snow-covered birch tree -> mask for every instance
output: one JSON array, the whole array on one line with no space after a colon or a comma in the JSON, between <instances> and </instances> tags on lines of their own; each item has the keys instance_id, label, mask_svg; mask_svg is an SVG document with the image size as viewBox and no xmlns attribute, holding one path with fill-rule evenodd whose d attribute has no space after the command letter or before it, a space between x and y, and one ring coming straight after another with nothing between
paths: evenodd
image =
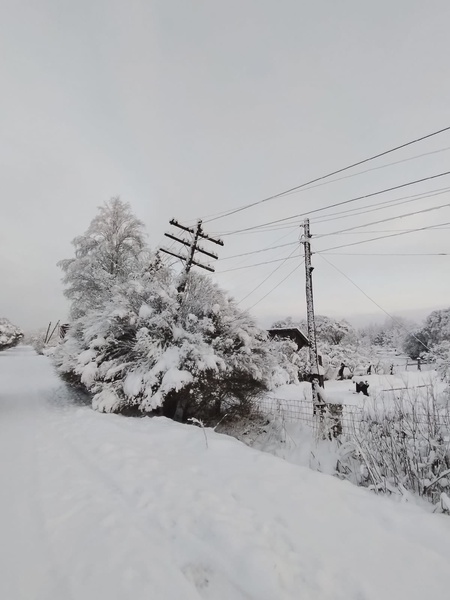
<instances>
[{"instance_id":1,"label":"snow-covered birch tree","mask_svg":"<svg viewBox=\"0 0 450 600\"><path fill-rule=\"evenodd\" d=\"M133 214L129 205L116 197L104 203L84 234L75 238L72 242L75 250L75 257L58 262L64 273L63 281L66 285L65 294L71 301L71 315L74 319L84 314L87 310L100 307L111 292L113 285L126 280L133 271L139 268L139 262L146 247L143 223Z\"/></svg>"}]
</instances>

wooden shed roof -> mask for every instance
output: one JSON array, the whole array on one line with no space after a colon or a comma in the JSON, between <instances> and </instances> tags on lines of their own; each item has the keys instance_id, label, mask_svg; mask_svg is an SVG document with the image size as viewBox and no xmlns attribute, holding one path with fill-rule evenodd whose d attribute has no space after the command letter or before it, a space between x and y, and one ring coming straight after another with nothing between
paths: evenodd
<instances>
[{"instance_id":1,"label":"wooden shed roof","mask_svg":"<svg viewBox=\"0 0 450 600\"><path fill-rule=\"evenodd\" d=\"M287 328L272 328L267 330L270 337L274 337L287 338L292 340L297 344L298 350L306 346L309 346L309 340L305 334L297 327L289 327Z\"/></svg>"}]
</instances>

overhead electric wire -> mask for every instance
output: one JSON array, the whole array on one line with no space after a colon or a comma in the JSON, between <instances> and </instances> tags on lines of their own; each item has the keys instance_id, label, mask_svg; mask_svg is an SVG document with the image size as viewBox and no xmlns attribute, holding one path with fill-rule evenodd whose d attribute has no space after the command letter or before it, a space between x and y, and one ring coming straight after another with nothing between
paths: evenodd
<instances>
[{"instance_id":1,"label":"overhead electric wire","mask_svg":"<svg viewBox=\"0 0 450 600\"><path fill-rule=\"evenodd\" d=\"M261 204L280 197L323 180L361 165L386 155L435 136L450 130L450 126L441 129L420 137L377 154L351 164L321 176L313 179L284 191L270 196L261 200L239 207L223 213L219 213L218 216L211 216L213 218L205 219L205 223L211 222L243 211L254 206Z\"/></svg>"},{"instance_id":2,"label":"overhead electric wire","mask_svg":"<svg viewBox=\"0 0 450 600\"><path fill-rule=\"evenodd\" d=\"M366 231L352 231L346 232L346 235L365 235L379 233L397 233L409 231L412 229L410 228L406 229L387 229L381 230L381 229ZM447 228L436 226L436 230L449 230L448 226Z\"/></svg>"},{"instance_id":3,"label":"overhead electric wire","mask_svg":"<svg viewBox=\"0 0 450 600\"><path fill-rule=\"evenodd\" d=\"M273 220L269 222L241 229L229 233L238 233L248 231L262 227L266 225L270 225L284 222L301 217L305 217L312 214L335 207L344 205L372 197L406 187L441 177L450 175L450 171L446 171L441 173L387 188L346 200L308 211L296 214L289 217Z\"/></svg>"},{"instance_id":4,"label":"overhead electric wire","mask_svg":"<svg viewBox=\"0 0 450 600\"><path fill-rule=\"evenodd\" d=\"M294 248L294 249L289 256L285 258L283 262L279 265L267 276L253 289L245 296L237 303L239 304L241 303L256 291L270 278L281 268L296 250L298 248ZM299 247L299 243L297 241L297 247Z\"/></svg>"},{"instance_id":5,"label":"overhead electric wire","mask_svg":"<svg viewBox=\"0 0 450 600\"><path fill-rule=\"evenodd\" d=\"M284 230L293 229L298 229L298 222L293 225L283 225L276 227L270 227L257 229L249 231L241 232L236 233L236 235L242 235L258 233L264 233ZM234 232L228 232L222 235L226 236L234 235Z\"/></svg>"},{"instance_id":6,"label":"overhead electric wire","mask_svg":"<svg viewBox=\"0 0 450 600\"><path fill-rule=\"evenodd\" d=\"M398 206L420 200L445 194L450 192L450 187L437 188L428 192L422 192L418 194L403 196L398 198L369 204L364 207L359 207L331 213L321 216L311 218L311 223L318 224L338 220L345 218L349 218ZM296 221L292 221L296 224L288 224L271 227L268 225L255 226L259 228L222 232L216 234L221 236L242 235L257 233L262 233L286 229L295 229L303 222L300 218ZM298 216L304 215L295 215L292 219Z\"/></svg>"},{"instance_id":7,"label":"overhead electric wire","mask_svg":"<svg viewBox=\"0 0 450 600\"><path fill-rule=\"evenodd\" d=\"M365 207L361 207L339 211L322 216L311 218L312 224L320 224L345 218L350 218L394 207L424 199L442 195L450 192L450 187L445 187L418 194L410 195L375 203L370 204ZM231 231L216 233L216 235L222 236L257 234L282 230L295 229L304 222L302 219L298 219L292 222L296 224L288 224L271 227L262 226L258 229Z\"/></svg>"},{"instance_id":8,"label":"overhead electric wire","mask_svg":"<svg viewBox=\"0 0 450 600\"><path fill-rule=\"evenodd\" d=\"M388 316L397 324L400 326L411 335L428 351L431 349L424 343L412 332L386 310L376 301L368 294L355 282L345 273L330 261L323 256L321 258L343 276L377 307Z\"/></svg>"},{"instance_id":9,"label":"overhead electric wire","mask_svg":"<svg viewBox=\"0 0 450 600\"><path fill-rule=\"evenodd\" d=\"M286 276L265 294L265 295L252 305L245 310L250 310L252 309L269 295L290 277L297 270L303 265L304 261L304 260L293 268L287 276Z\"/></svg>"},{"instance_id":10,"label":"overhead electric wire","mask_svg":"<svg viewBox=\"0 0 450 600\"><path fill-rule=\"evenodd\" d=\"M395 256L416 256L414 257L421 256L450 256L450 253L445 252L431 253L343 253L335 252L337 253L331 252L318 252L321 256L325 255L342 256L386 256L390 257Z\"/></svg>"},{"instance_id":11,"label":"overhead electric wire","mask_svg":"<svg viewBox=\"0 0 450 600\"><path fill-rule=\"evenodd\" d=\"M287 224L278 226L270 227L264 227L266 226L252 228L243 230L229 231L218 234L216 234L221 236L219 237L224 237L232 235L240 235L258 233L264 233L268 232L285 230L290 229L294 229L298 227L297 223L294 224Z\"/></svg>"},{"instance_id":12,"label":"overhead electric wire","mask_svg":"<svg viewBox=\"0 0 450 600\"><path fill-rule=\"evenodd\" d=\"M399 219L417 215L432 211L450 207L450 203L449 203L435 207L432 207L418 211L415 211L408 213L372 222L354 226L344 229L328 233L314 235L315 239L321 239L321 238L353 231L356 229L359 229ZM398 233L404 233L402 232L395 232Z\"/></svg>"},{"instance_id":13,"label":"overhead electric wire","mask_svg":"<svg viewBox=\"0 0 450 600\"><path fill-rule=\"evenodd\" d=\"M244 259L236 263L235 266L245 265L246 260L245 256L247 256L247 254L251 254L270 250L277 248L284 247L284 244L280 244L279 246L269 246L262 249L255 251L250 252L252 253L243 253L239 255L235 255L232 257L225 257L223 260L221 257L220 261L224 260L228 258L237 258L244 255ZM283 240L291 236L290 230L288 233L276 238L274 244ZM276 258L280 255L278 254L273 257ZM298 242L293 242L293 244L298 243ZM280 253L284 255L284 252ZM289 243L285 245L290 245Z\"/></svg>"},{"instance_id":14,"label":"overhead electric wire","mask_svg":"<svg viewBox=\"0 0 450 600\"><path fill-rule=\"evenodd\" d=\"M417 228L412 229L400 232L368 239L362 240L356 242L345 244L340 245L329 248L324 249L316 253L318 254L324 252L324 253L341 248L348 247L370 242L394 237L425 230L433 229L442 225L450 225L450 221L445 223Z\"/></svg>"},{"instance_id":15,"label":"overhead electric wire","mask_svg":"<svg viewBox=\"0 0 450 600\"><path fill-rule=\"evenodd\" d=\"M289 242L289 243L278 245L272 246L257 250L251 251L244 253L221 258L220 261L228 260L240 257L245 256L251 255L268 251L299 244L297 243L299 242Z\"/></svg>"},{"instance_id":16,"label":"overhead electric wire","mask_svg":"<svg viewBox=\"0 0 450 600\"><path fill-rule=\"evenodd\" d=\"M302 191L306 191L310 190L326 185L352 178L374 171L397 165L403 163L411 161L416 159L450 150L450 147L445 147L440 149L433 151L423 153L397 161L390 162L380 166L374 167L352 174L341 177L313 185L302 189ZM294 190L293 192L289 192L283 195L283 197L296 193Z\"/></svg>"},{"instance_id":17,"label":"overhead electric wire","mask_svg":"<svg viewBox=\"0 0 450 600\"><path fill-rule=\"evenodd\" d=\"M216 272L217 274L221 274L234 271L260 266L270 264L287 260L300 257L302 255L296 255L294 256L289 256L284 258L276 259L248 265L237 267Z\"/></svg>"},{"instance_id":18,"label":"overhead electric wire","mask_svg":"<svg viewBox=\"0 0 450 600\"><path fill-rule=\"evenodd\" d=\"M441 195L450 192L450 187L445 187L417 194L404 196L398 198L370 204L364 207L359 207L336 212L321 216L311 218L311 223L315 224L319 224L331 221L339 220L343 218L349 218L398 206L416 201Z\"/></svg>"}]
</instances>

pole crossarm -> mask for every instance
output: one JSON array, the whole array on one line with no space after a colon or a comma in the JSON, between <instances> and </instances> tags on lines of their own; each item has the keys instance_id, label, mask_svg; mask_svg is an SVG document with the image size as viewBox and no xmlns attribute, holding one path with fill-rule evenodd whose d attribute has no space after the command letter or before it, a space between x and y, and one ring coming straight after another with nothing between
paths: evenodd
<instances>
[{"instance_id":1,"label":"pole crossarm","mask_svg":"<svg viewBox=\"0 0 450 600\"><path fill-rule=\"evenodd\" d=\"M187 227L178 223L175 219L171 219L169 223L174 226L178 227L179 228L190 233L195 234L196 232L194 229Z\"/></svg>"},{"instance_id":2,"label":"pole crossarm","mask_svg":"<svg viewBox=\"0 0 450 600\"><path fill-rule=\"evenodd\" d=\"M187 240L168 232L163 235L181 244L189 249L189 256L183 256L166 248L160 248L161 251L179 259L184 263L184 271L178 289L178 294L183 294L185 290L189 273L193 265L211 272L215 272L214 268L209 265L203 264L195 259L197 253L203 254L215 260L218 260L218 255L198 245L198 241L200 238L206 241L214 243L223 247L224 243L222 240L211 237L202 230L202 221L198 219L196 229L180 224L176 219L171 219L170 224L192 235L192 240Z\"/></svg>"},{"instance_id":3,"label":"pole crossarm","mask_svg":"<svg viewBox=\"0 0 450 600\"><path fill-rule=\"evenodd\" d=\"M196 251L197 251L206 255L212 258L217 260L218 259L218 255L216 253L210 252L198 246L196 246Z\"/></svg>"},{"instance_id":4,"label":"pole crossarm","mask_svg":"<svg viewBox=\"0 0 450 600\"><path fill-rule=\"evenodd\" d=\"M214 268L208 265L205 265L194 260L192 260L192 264L204 269L211 272L215 272Z\"/></svg>"},{"instance_id":5,"label":"pole crossarm","mask_svg":"<svg viewBox=\"0 0 450 600\"><path fill-rule=\"evenodd\" d=\"M167 233L164 233L165 236L184 245L188 247L191 247L192 244L193 243L187 240L181 239L171 234L166 232Z\"/></svg>"},{"instance_id":6,"label":"pole crossarm","mask_svg":"<svg viewBox=\"0 0 450 600\"><path fill-rule=\"evenodd\" d=\"M224 246L224 241L218 238L217 239L213 238L206 234L201 230L198 236L206 240L221 246Z\"/></svg>"},{"instance_id":7,"label":"pole crossarm","mask_svg":"<svg viewBox=\"0 0 450 600\"><path fill-rule=\"evenodd\" d=\"M160 247L159 250L165 253L175 257L183 261L186 261L187 259L187 258L182 256L167 249L162 247Z\"/></svg>"}]
</instances>

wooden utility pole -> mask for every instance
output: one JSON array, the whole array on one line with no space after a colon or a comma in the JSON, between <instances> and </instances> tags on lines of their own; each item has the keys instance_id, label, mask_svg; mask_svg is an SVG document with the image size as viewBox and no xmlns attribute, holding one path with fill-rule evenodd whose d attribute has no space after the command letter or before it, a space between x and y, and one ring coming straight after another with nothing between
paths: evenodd
<instances>
[{"instance_id":1,"label":"wooden utility pole","mask_svg":"<svg viewBox=\"0 0 450 600\"><path fill-rule=\"evenodd\" d=\"M310 239L311 239L309 218L304 220L304 232L302 240L304 247L305 264L306 286L307 322L307 326L309 342L310 377L311 379L314 414L323 414L324 403L318 388L323 387L323 377L320 371L320 365L317 347L315 324L315 320L312 279L312 272L314 268L311 263L311 252Z\"/></svg>"},{"instance_id":2,"label":"wooden utility pole","mask_svg":"<svg viewBox=\"0 0 450 600\"><path fill-rule=\"evenodd\" d=\"M60 321L59 319L51 332L51 334L47 337L46 342L47 343L49 343L53 336L55 332L59 325Z\"/></svg>"},{"instance_id":3,"label":"wooden utility pole","mask_svg":"<svg viewBox=\"0 0 450 600\"><path fill-rule=\"evenodd\" d=\"M47 330L44 338L44 344L48 343L47 342L47 340L52 323L50 320L48 327L47 326Z\"/></svg>"},{"instance_id":4,"label":"wooden utility pole","mask_svg":"<svg viewBox=\"0 0 450 600\"><path fill-rule=\"evenodd\" d=\"M168 249L164 248L160 248L161 251L166 253L179 259L184 263L184 272L177 290L179 294L183 294L186 288L189 272L194 265L214 273L214 268L195 260L196 251L214 259L218 259L218 255L212 252L206 250L198 245L199 239L203 239L221 246L225 245L222 240L213 238L207 235L202 228L202 222L199 218L195 229L179 224L175 219L171 219L170 224L180 229L189 233L193 236L191 241L176 236L170 233L165 233L165 236L186 246L189 250L188 256L183 256Z\"/></svg>"}]
</instances>

